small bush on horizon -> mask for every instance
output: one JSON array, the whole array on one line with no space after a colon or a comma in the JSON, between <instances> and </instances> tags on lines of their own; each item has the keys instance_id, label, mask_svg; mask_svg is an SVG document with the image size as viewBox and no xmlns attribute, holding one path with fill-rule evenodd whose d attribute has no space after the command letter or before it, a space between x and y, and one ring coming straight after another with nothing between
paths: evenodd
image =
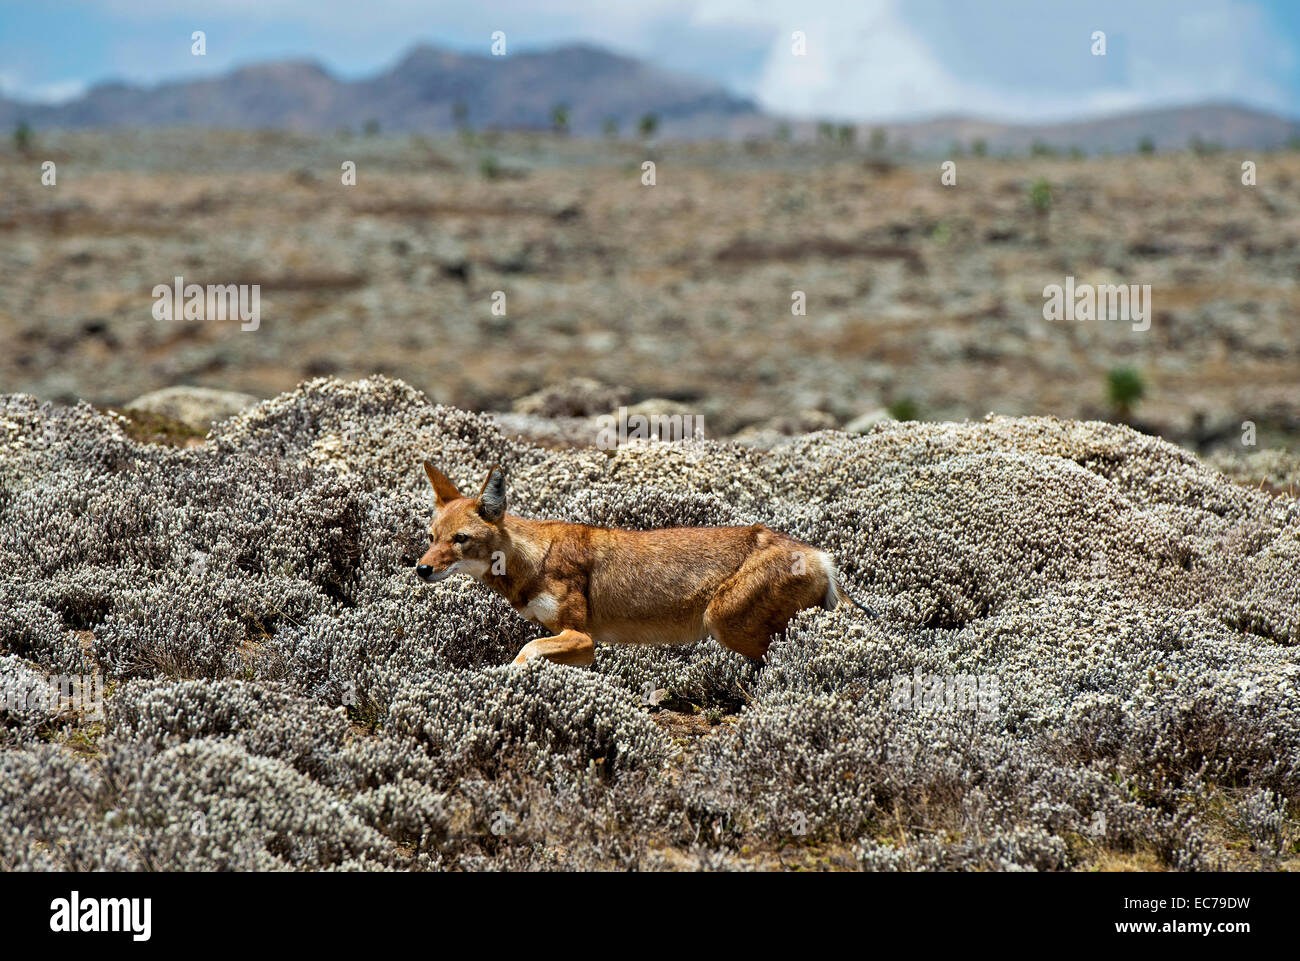
<instances>
[{"instance_id":1,"label":"small bush on horizon","mask_svg":"<svg viewBox=\"0 0 1300 961\"><path fill-rule=\"evenodd\" d=\"M909 421L916 421L920 419L920 409L918 404L911 396L905 396L889 404L886 409L889 414L894 420L902 422Z\"/></svg>"},{"instance_id":2,"label":"small bush on horizon","mask_svg":"<svg viewBox=\"0 0 1300 961\"><path fill-rule=\"evenodd\" d=\"M20 120L14 129L13 138L15 147L19 153L26 155L31 151L34 141L34 135L30 124L24 120Z\"/></svg>"},{"instance_id":3,"label":"small bush on horizon","mask_svg":"<svg viewBox=\"0 0 1300 961\"><path fill-rule=\"evenodd\" d=\"M1053 194L1050 182L1045 177L1040 177L1031 184L1029 191L1029 201L1031 206L1038 215L1045 215L1050 211L1053 201Z\"/></svg>"},{"instance_id":4,"label":"small bush on horizon","mask_svg":"<svg viewBox=\"0 0 1300 961\"><path fill-rule=\"evenodd\" d=\"M1129 420L1136 406L1146 394L1145 378L1135 369L1130 367L1118 367L1110 370L1107 375L1107 395L1117 419L1123 421Z\"/></svg>"}]
</instances>

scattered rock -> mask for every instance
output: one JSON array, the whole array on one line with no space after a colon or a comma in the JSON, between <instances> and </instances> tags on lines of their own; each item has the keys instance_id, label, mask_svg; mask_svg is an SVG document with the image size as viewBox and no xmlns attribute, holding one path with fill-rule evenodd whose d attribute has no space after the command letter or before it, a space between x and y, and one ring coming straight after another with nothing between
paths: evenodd
<instances>
[{"instance_id":1,"label":"scattered rock","mask_svg":"<svg viewBox=\"0 0 1300 961\"><path fill-rule=\"evenodd\" d=\"M839 425L834 416L824 411L812 409L804 409L793 415L782 415L742 429L733 438L737 443L766 448L784 438L798 434L834 429Z\"/></svg>"},{"instance_id":2,"label":"scattered rock","mask_svg":"<svg viewBox=\"0 0 1300 961\"><path fill-rule=\"evenodd\" d=\"M162 416L196 430L206 431L215 422L221 421L260 402L258 398L243 393L193 386L174 386L143 394L122 408L127 411L142 411Z\"/></svg>"},{"instance_id":3,"label":"scattered rock","mask_svg":"<svg viewBox=\"0 0 1300 961\"><path fill-rule=\"evenodd\" d=\"M626 389L608 386L590 378L579 377L557 385L549 386L515 401L512 407L514 413L553 418L568 417L587 417L610 413L628 402L629 393Z\"/></svg>"},{"instance_id":4,"label":"scattered rock","mask_svg":"<svg viewBox=\"0 0 1300 961\"><path fill-rule=\"evenodd\" d=\"M844 425L842 429L847 433L864 434L869 432L879 424L895 422L895 420L885 408L878 408L866 412L854 418Z\"/></svg>"}]
</instances>

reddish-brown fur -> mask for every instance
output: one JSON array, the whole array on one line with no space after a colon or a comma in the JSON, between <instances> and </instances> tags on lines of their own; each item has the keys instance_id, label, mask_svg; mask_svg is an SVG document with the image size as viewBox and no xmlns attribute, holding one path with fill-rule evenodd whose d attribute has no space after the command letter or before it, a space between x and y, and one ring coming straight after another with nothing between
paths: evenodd
<instances>
[{"instance_id":1,"label":"reddish-brown fur","mask_svg":"<svg viewBox=\"0 0 1300 961\"><path fill-rule=\"evenodd\" d=\"M511 516L505 513L504 473L494 466L477 498L464 497L449 479L426 461L424 466L437 498L437 510L430 527L430 546L416 568L423 579L436 580L455 570L473 574L504 597L523 615L555 633L531 642L518 654L516 664L539 656L565 664L590 664L594 659L594 643L686 643L711 635L731 650L759 659L799 609L832 604L841 597L828 556L822 551L763 526L665 529L633 531Z\"/></svg>"}]
</instances>

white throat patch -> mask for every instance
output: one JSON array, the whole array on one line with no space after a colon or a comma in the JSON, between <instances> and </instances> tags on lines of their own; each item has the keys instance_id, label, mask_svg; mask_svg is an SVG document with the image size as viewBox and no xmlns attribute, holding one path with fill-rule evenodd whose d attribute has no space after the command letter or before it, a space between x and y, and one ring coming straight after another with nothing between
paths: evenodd
<instances>
[{"instance_id":1,"label":"white throat patch","mask_svg":"<svg viewBox=\"0 0 1300 961\"><path fill-rule=\"evenodd\" d=\"M480 579L486 574L490 566L489 562L476 559L465 558L454 563L447 569L448 573L457 572L465 573Z\"/></svg>"}]
</instances>

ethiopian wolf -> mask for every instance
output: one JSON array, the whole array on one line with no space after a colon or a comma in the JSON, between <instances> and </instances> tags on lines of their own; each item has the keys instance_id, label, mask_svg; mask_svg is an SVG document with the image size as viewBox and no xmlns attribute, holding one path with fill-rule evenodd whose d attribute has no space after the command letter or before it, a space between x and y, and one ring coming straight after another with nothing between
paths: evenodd
<instances>
[{"instance_id":1,"label":"ethiopian wolf","mask_svg":"<svg viewBox=\"0 0 1300 961\"><path fill-rule=\"evenodd\" d=\"M505 475L499 466L491 468L477 497L465 497L446 476L426 461L423 465L436 498L436 511L429 529L429 547L418 563L416 573L425 582L436 582L455 572L469 573L505 597L518 613L553 633L525 644L514 664L543 657L562 664L589 665L594 662L594 642L613 644L673 644L695 642L710 635L731 650L757 660L798 611L813 607L832 609L844 600L875 616L843 591L829 554L759 524L747 527L689 527L637 531L517 517L506 513Z\"/></svg>"}]
</instances>

